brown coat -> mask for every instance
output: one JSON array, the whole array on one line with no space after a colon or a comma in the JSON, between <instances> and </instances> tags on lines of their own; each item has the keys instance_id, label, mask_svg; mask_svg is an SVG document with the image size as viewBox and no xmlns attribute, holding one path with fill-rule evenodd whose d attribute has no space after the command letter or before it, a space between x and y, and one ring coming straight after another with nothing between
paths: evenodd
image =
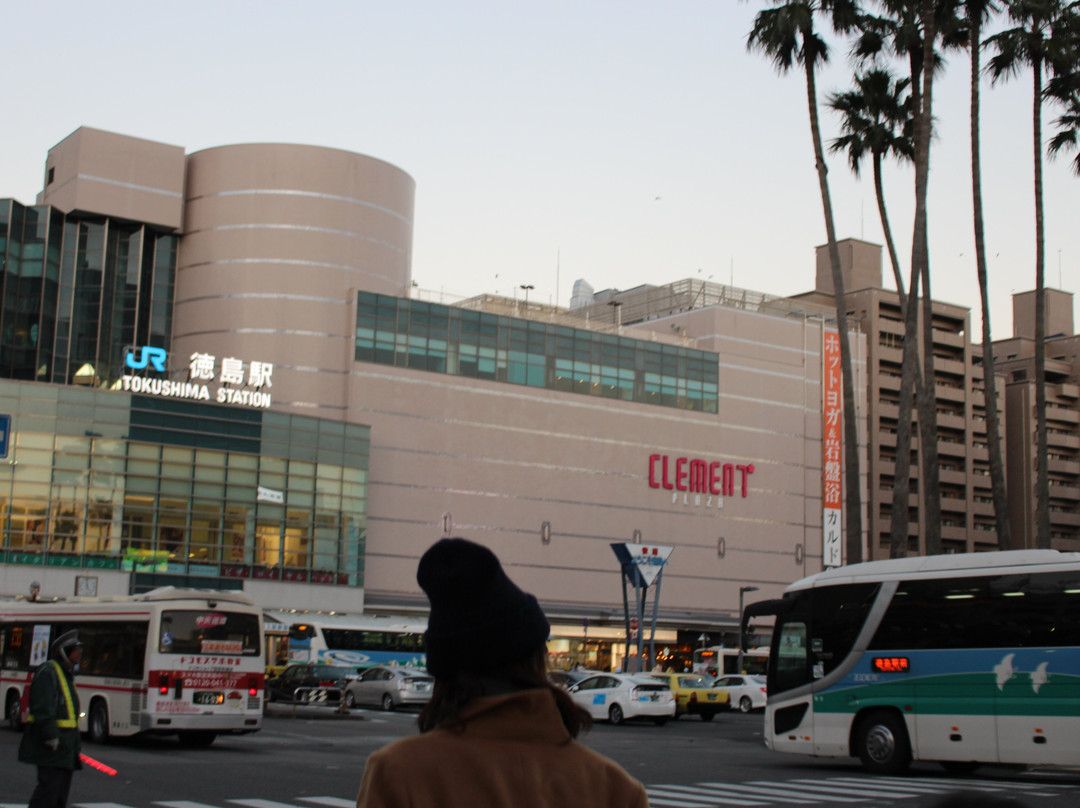
<instances>
[{"instance_id":1,"label":"brown coat","mask_svg":"<svg viewBox=\"0 0 1080 808\"><path fill-rule=\"evenodd\" d=\"M648 808L644 787L617 764L572 739L564 726L550 692L540 689L478 699L462 709L463 729L439 729L393 743L373 754L367 762L357 800L357 808L572 808Z\"/></svg>"}]
</instances>

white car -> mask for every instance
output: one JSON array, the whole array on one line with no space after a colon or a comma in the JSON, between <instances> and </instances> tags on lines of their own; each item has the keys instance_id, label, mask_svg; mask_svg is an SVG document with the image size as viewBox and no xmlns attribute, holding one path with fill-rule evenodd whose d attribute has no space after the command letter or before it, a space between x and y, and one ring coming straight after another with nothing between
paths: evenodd
<instances>
[{"instance_id":1,"label":"white car","mask_svg":"<svg viewBox=\"0 0 1080 808\"><path fill-rule=\"evenodd\" d=\"M675 716L676 704L673 694L665 684L647 675L613 674L603 673L586 678L570 687L568 691L572 699L596 720L607 720L616 726L628 719L648 718L658 725L662 725Z\"/></svg>"},{"instance_id":2,"label":"white car","mask_svg":"<svg viewBox=\"0 0 1080 808\"><path fill-rule=\"evenodd\" d=\"M743 713L756 709L765 707L767 699L766 677L754 675L728 675L717 678L712 687L725 689L729 693L731 709L739 709Z\"/></svg>"}]
</instances>

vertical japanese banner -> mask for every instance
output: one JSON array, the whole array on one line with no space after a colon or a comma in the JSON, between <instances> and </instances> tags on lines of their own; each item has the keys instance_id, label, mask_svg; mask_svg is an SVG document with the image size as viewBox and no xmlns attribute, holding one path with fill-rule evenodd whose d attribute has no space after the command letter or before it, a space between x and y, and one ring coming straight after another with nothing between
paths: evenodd
<instances>
[{"instance_id":1,"label":"vertical japanese banner","mask_svg":"<svg viewBox=\"0 0 1080 808\"><path fill-rule=\"evenodd\" d=\"M837 331L823 331L823 381L823 567L834 567L842 564L842 417L841 370L839 339Z\"/></svg>"}]
</instances>

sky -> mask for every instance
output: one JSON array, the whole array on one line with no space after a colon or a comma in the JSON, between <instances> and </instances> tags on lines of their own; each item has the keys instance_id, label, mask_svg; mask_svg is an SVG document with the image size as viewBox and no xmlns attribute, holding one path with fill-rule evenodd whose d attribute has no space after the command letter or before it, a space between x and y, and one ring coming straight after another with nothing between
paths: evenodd
<instances>
[{"instance_id":1,"label":"sky","mask_svg":"<svg viewBox=\"0 0 1080 808\"><path fill-rule=\"evenodd\" d=\"M779 76L765 57L746 51L746 36L765 0L720 0L525 2L410 0L297 3L274 0L167 3L0 0L5 30L0 64L5 79L5 111L0 118L0 194L31 205L40 189L47 150L82 125L182 146L189 152L232 143L289 142L335 147L376 157L406 170L416 181L413 278L420 287L451 301L483 292L522 297L527 284L531 300L568 305L574 280L585 279L597 290L698 278L779 296L808 292L814 285L816 246L826 241L802 74ZM1010 83L983 87L983 177L993 337L1012 335L1011 294L1035 288L1035 248L1030 76L1024 73ZM935 86L938 133L932 149L929 200L933 298L973 308L974 337L980 339L971 210L967 55L956 53ZM1079 181L1063 158L1045 162L1046 285L1074 293L1080 283ZM857 180L843 157L828 160L838 236L883 243L869 163ZM906 276L911 244L913 173L889 164L884 180L890 216ZM844 43L837 41L818 86L822 95L849 88L852 70ZM839 135L838 120L823 107L821 117L826 141ZM1043 114L1048 139L1056 113ZM882 285L893 287L887 262Z\"/></svg>"}]
</instances>

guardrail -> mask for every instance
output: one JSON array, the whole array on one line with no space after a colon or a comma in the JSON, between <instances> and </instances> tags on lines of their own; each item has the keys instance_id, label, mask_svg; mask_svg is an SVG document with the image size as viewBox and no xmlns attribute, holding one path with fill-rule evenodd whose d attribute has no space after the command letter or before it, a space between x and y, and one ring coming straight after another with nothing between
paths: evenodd
<instances>
[{"instance_id":1,"label":"guardrail","mask_svg":"<svg viewBox=\"0 0 1080 808\"><path fill-rule=\"evenodd\" d=\"M293 693L293 701L297 703L310 704L316 705L321 704L336 704L341 702L343 692L341 687L297 687Z\"/></svg>"}]
</instances>

